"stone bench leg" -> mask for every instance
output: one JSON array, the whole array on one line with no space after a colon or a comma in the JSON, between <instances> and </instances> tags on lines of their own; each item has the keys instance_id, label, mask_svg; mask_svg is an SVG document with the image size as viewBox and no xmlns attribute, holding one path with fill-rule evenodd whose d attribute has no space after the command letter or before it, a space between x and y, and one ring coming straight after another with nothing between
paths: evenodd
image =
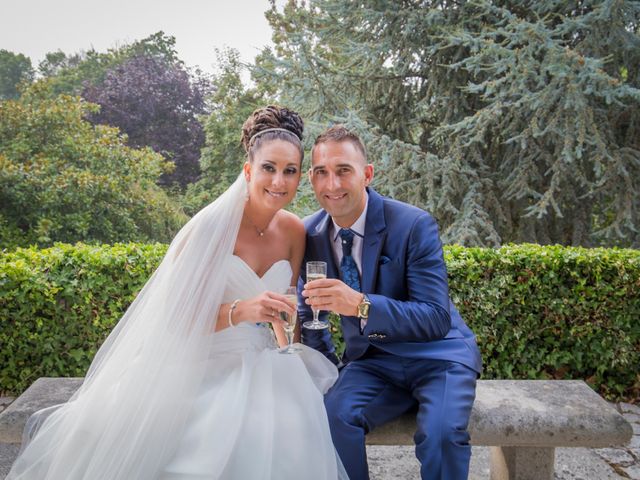
<instances>
[{"instance_id":1,"label":"stone bench leg","mask_svg":"<svg viewBox=\"0 0 640 480\"><path fill-rule=\"evenodd\" d=\"M491 447L490 480L553 480L554 476L555 448L519 447Z\"/></svg>"}]
</instances>

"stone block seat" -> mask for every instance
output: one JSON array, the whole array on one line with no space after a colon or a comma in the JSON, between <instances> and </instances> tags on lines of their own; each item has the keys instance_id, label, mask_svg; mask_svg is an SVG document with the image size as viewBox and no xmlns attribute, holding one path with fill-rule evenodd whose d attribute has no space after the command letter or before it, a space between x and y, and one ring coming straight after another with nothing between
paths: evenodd
<instances>
[{"instance_id":1,"label":"stone block seat","mask_svg":"<svg viewBox=\"0 0 640 480\"><path fill-rule=\"evenodd\" d=\"M556 447L602 447L623 445L629 441L633 433L630 425L617 411L582 381L488 380L479 380L469 428L472 445L491 447L491 480L545 480L554 478L554 451ZM36 410L66 401L82 383L82 378L39 378L0 415L0 473L7 472L21 442L23 427L29 416ZM373 445L412 445L415 428L415 412L411 412L367 435L367 443Z\"/></svg>"},{"instance_id":2,"label":"stone block seat","mask_svg":"<svg viewBox=\"0 0 640 480\"><path fill-rule=\"evenodd\" d=\"M479 380L477 386L476 397L470 420L469 430L472 446L491 446L491 480L545 480L554 478L555 447L605 447L627 444L633 434L630 424L608 403L582 381L566 380ZM367 443L373 445L412 445L415 428L415 412L411 412L367 434Z\"/></svg>"}]
</instances>

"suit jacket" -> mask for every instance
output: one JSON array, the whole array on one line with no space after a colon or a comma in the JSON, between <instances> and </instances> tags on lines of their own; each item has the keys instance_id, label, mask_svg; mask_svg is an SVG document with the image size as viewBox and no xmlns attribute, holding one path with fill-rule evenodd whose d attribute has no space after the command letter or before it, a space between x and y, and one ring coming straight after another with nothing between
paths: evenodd
<instances>
[{"instance_id":1,"label":"suit jacket","mask_svg":"<svg viewBox=\"0 0 640 480\"><path fill-rule=\"evenodd\" d=\"M345 363L360 357L370 345L400 357L445 360L461 363L480 373L481 359L474 335L465 323L449 298L447 273L436 222L428 213L418 208L380 195L371 188L366 188L369 194L362 254L362 292L367 295L371 303L367 324L361 332L359 317L342 316L341 321L346 347L343 359ZM304 219L307 237L304 261L326 260L328 278L340 278L339 266L335 262L329 235L331 219L326 211L321 210ZM309 330L302 328L302 342L320 351L337 364L335 349L328 330ZM310 308L300 299L300 321L311 319ZM303 264L299 285L304 285L306 278ZM321 312L322 317L329 312Z\"/></svg>"}]
</instances>

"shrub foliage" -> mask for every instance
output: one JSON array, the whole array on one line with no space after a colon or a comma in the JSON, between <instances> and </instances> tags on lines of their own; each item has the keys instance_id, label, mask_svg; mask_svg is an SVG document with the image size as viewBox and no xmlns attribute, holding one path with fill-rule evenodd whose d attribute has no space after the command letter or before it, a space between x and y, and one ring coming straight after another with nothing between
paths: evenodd
<instances>
[{"instance_id":1,"label":"shrub foliage","mask_svg":"<svg viewBox=\"0 0 640 480\"><path fill-rule=\"evenodd\" d=\"M5 248L35 244L49 246L56 242L67 242L168 241L186 218L175 204L156 183L161 174L169 169L169 164L158 154L148 149L132 149L125 145L125 139L116 128L91 125L85 117L97 108L78 97L60 95L52 98L49 82L41 81L27 88L19 99L0 102L0 247Z\"/></svg>"},{"instance_id":2,"label":"shrub foliage","mask_svg":"<svg viewBox=\"0 0 640 480\"><path fill-rule=\"evenodd\" d=\"M583 379L607 398L637 398L640 388L640 255L637 250L568 248L559 246L509 245L498 249L451 247L445 249L452 298L477 336L485 367L483 378ZM166 245L122 244L98 246L58 244L50 249L19 249L0 256L0 390L19 393L40 376L83 376L96 351L159 263L166 250ZM334 339L340 345L340 331L334 329Z\"/></svg>"},{"instance_id":3,"label":"shrub foliage","mask_svg":"<svg viewBox=\"0 0 640 480\"><path fill-rule=\"evenodd\" d=\"M97 350L158 264L166 249L166 245L118 244L111 246L100 246L58 244L51 248L39 250L34 247L3 254L0 258L0 390L20 392L41 376L83 376Z\"/></svg>"}]
</instances>

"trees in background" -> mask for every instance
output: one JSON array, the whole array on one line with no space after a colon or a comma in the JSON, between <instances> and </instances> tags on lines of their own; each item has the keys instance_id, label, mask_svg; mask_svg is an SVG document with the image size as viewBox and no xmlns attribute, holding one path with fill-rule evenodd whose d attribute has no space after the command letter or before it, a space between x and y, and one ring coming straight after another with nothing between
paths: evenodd
<instances>
[{"instance_id":1,"label":"trees in background","mask_svg":"<svg viewBox=\"0 0 640 480\"><path fill-rule=\"evenodd\" d=\"M463 2L372 0L321 0L309 2L290 1L282 12L273 7L268 17L274 31L275 48L262 54L253 73L260 83L275 86L281 101L301 111L311 128L318 130L333 122L344 122L362 135L377 167L377 187L389 194L432 211L440 223L445 241L471 245L496 245L503 242L530 242L578 245L617 244L639 247L640 183L640 5L632 1L532 2L489 1Z\"/></svg>"},{"instance_id":2,"label":"trees in background","mask_svg":"<svg viewBox=\"0 0 640 480\"><path fill-rule=\"evenodd\" d=\"M217 50L217 72L212 79L212 92L208 98L211 114L203 121L206 138L200 159L201 177L198 182L190 185L185 196L185 208L188 213L193 214L220 195L238 176L245 158L245 154L240 142L243 123L254 110L269 103L269 95L264 89L256 87L248 87L243 84L241 76L243 67L238 51L231 49Z\"/></svg>"},{"instance_id":3,"label":"trees in background","mask_svg":"<svg viewBox=\"0 0 640 480\"><path fill-rule=\"evenodd\" d=\"M554 243L589 246L602 245L640 246L640 34L640 5L632 1L604 2L599 0L522 2L481 0L472 2L369 0L317 0L310 2L290 0L281 11L273 5L267 16L273 29L274 48L262 52L252 68L253 85L242 85L239 53L229 50L218 53L219 72L210 80L186 70L175 52L175 39L161 32L104 53L92 51L73 55L51 52L38 68L48 86L39 91L54 100L59 93L81 94L102 107L99 111L84 109L92 122L118 126L127 136L130 147L149 146L175 164L175 171L164 170L159 182L163 187L180 186L185 210L192 214L222 192L237 175L245 155L238 142L242 123L255 108L274 102L297 109L305 120L306 147L330 123L343 122L360 133L376 166L375 186L383 192L429 210L438 220L445 242L469 245L496 245L508 242ZM0 77L0 86L9 85L6 96L15 96L15 77L30 81L34 73L29 60L7 51L0 56L0 66L16 64L19 75ZM307 184L303 182L293 210L305 214L317 207Z\"/></svg>"},{"instance_id":4,"label":"trees in background","mask_svg":"<svg viewBox=\"0 0 640 480\"><path fill-rule=\"evenodd\" d=\"M182 188L198 179L200 150L204 143L204 131L198 117L206 112L205 103L206 85L201 81L195 81L179 63L170 63L164 58L140 54L130 58L106 72L102 81L96 84L87 84L82 93L82 97L101 106L100 111L90 116L92 123L116 126L128 136L128 144L134 148L148 146L175 163L175 170L161 176L161 184L167 186L178 183Z\"/></svg>"},{"instance_id":5,"label":"trees in background","mask_svg":"<svg viewBox=\"0 0 640 480\"><path fill-rule=\"evenodd\" d=\"M34 73L30 59L22 54L17 54L0 48L0 100L14 99L19 96L18 86L24 82L30 83L33 79Z\"/></svg>"},{"instance_id":6,"label":"trees in background","mask_svg":"<svg viewBox=\"0 0 640 480\"><path fill-rule=\"evenodd\" d=\"M45 246L57 241L67 242L168 241L186 219L156 183L160 175L169 167L163 157L148 148L133 149L126 146L123 138L115 128L101 125L94 126L85 119L88 114L97 111L96 107L79 98L66 95L53 96L48 82L41 81L26 89L19 99L0 102L0 244L5 248L34 244Z\"/></svg>"},{"instance_id":7,"label":"trees in background","mask_svg":"<svg viewBox=\"0 0 640 480\"><path fill-rule=\"evenodd\" d=\"M55 95L62 93L74 95L80 95L87 86L101 84L107 72L115 68L135 56L145 56L163 60L168 64L182 64L175 50L175 38L159 31L141 40L109 49L105 52L99 52L93 49L70 54L66 54L60 50L47 53L44 60L39 63L38 68L39 75L50 80L50 90Z\"/></svg>"},{"instance_id":8,"label":"trees in background","mask_svg":"<svg viewBox=\"0 0 640 480\"><path fill-rule=\"evenodd\" d=\"M80 95L89 101L100 105L100 111L90 116L90 121L118 127L128 138L128 144L135 148L149 146L175 164L175 169L162 175L159 182L162 186L176 185L183 189L198 178L200 150L204 143L204 131L197 117L207 112L205 98L209 91L209 81L198 72L189 72L177 55L174 37L158 32L144 39L103 52L92 50L68 55L60 51L48 53L38 68L40 76L49 80L48 91L54 96L61 94Z\"/></svg>"}]
</instances>

